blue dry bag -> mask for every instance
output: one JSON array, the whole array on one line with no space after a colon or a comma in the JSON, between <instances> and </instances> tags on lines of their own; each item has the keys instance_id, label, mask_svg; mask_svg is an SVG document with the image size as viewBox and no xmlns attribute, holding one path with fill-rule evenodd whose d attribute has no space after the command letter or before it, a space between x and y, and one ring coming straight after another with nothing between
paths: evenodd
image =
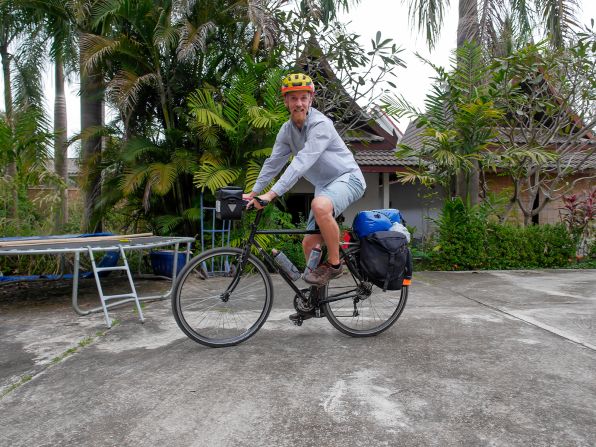
<instances>
[{"instance_id":1,"label":"blue dry bag","mask_svg":"<svg viewBox=\"0 0 596 447\"><path fill-rule=\"evenodd\" d=\"M399 223L405 226L405 222L399 210L395 209L377 209L379 210L374 210L371 212L379 213L383 214L388 217L392 224L393 223Z\"/></svg>"},{"instance_id":2,"label":"blue dry bag","mask_svg":"<svg viewBox=\"0 0 596 447\"><path fill-rule=\"evenodd\" d=\"M387 215L378 211L361 211L355 216L352 227L358 238L361 239L370 234L376 232L389 230L392 224L392 222Z\"/></svg>"}]
</instances>

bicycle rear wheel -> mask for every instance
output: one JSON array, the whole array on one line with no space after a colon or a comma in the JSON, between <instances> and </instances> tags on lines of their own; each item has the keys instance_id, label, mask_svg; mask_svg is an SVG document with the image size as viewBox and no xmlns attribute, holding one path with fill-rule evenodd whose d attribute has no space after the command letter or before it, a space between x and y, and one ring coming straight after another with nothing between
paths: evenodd
<instances>
[{"instance_id":1,"label":"bicycle rear wheel","mask_svg":"<svg viewBox=\"0 0 596 447\"><path fill-rule=\"evenodd\" d=\"M190 261L180 273L175 284L172 297L172 308L175 319L181 330L192 340L209 347L223 347L235 345L246 340L255 334L265 322L271 310L273 299L273 289L270 276L262 262L250 254L238 278L236 274L239 268L242 250L235 248L217 248L204 252Z\"/></svg>"},{"instance_id":2,"label":"bicycle rear wheel","mask_svg":"<svg viewBox=\"0 0 596 447\"><path fill-rule=\"evenodd\" d=\"M331 280L327 287L327 299L344 298L324 304L323 309L328 320L335 328L348 335L355 337L364 337L377 335L391 327L399 318L405 307L408 295L408 287L404 286L401 290L386 291L363 279L359 279L359 248L355 247L346 251L342 258L344 265L344 274L338 278Z\"/></svg>"}]
</instances>

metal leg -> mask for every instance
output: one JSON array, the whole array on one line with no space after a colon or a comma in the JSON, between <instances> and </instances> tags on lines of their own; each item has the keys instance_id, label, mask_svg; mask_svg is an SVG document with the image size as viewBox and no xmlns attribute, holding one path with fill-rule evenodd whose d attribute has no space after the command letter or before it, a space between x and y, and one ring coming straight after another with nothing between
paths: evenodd
<instances>
[{"instance_id":1,"label":"metal leg","mask_svg":"<svg viewBox=\"0 0 596 447\"><path fill-rule=\"evenodd\" d=\"M80 315L88 315L92 311L84 311L79 307L78 302L78 285L79 281L80 259L80 252L76 251L74 255L73 279L72 294L72 306L75 312Z\"/></svg>"},{"instance_id":2,"label":"metal leg","mask_svg":"<svg viewBox=\"0 0 596 447\"><path fill-rule=\"evenodd\" d=\"M129 282L132 292L133 297L138 311L141 322L144 322L144 318L138 297L134 284L126 256L123 248L120 244L119 248L120 248L121 257L122 257Z\"/></svg>"},{"instance_id":3,"label":"metal leg","mask_svg":"<svg viewBox=\"0 0 596 447\"><path fill-rule=\"evenodd\" d=\"M105 321L108 328L111 328L111 322L105 302L105 298L101 284L99 278L96 265L94 258L92 247L88 247L88 251L91 262L95 280L98 292L100 296L101 305L103 310Z\"/></svg>"}]
</instances>

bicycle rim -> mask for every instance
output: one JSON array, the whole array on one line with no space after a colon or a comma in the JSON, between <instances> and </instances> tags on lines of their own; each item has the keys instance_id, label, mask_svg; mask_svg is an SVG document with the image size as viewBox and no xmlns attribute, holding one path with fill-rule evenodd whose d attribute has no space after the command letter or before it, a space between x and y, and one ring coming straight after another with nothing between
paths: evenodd
<instances>
[{"instance_id":1,"label":"bicycle rim","mask_svg":"<svg viewBox=\"0 0 596 447\"><path fill-rule=\"evenodd\" d=\"M406 286L399 290L383 292L381 288L375 286L371 283L358 280L352 272L344 265L344 274L340 277L331 281L327 287L327 296L329 300L335 297L346 296L345 299L329 302L324 305L324 311L327 318L332 325L345 334L356 337L374 336L386 330L394 324L404 310L408 295L408 287ZM346 256L358 267L358 248L347 251Z\"/></svg>"},{"instance_id":2,"label":"bicycle rim","mask_svg":"<svg viewBox=\"0 0 596 447\"><path fill-rule=\"evenodd\" d=\"M211 347L222 347L235 345L246 340L256 333L266 320L272 307L273 291L270 277L264 265L254 256L250 255L239 278L236 277L242 251L234 248L222 248L207 251L195 258L181 271L177 281L172 299L172 310L178 326L191 339L201 344Z\"/></svg>"}]
</instances>

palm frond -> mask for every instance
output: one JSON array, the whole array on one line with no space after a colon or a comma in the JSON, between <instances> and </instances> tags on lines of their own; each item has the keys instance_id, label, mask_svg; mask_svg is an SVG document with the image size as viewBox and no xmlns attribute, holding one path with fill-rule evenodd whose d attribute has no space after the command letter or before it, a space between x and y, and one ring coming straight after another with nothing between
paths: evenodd
<instances>
[{"instance_id":1,"label":"palm frond","mask_svg":"<svg viewBox=\"0 0 596 447\"><path fill-rule=\"evenodd\" d=\"M251 69L235 74L231 87L225 93L226 100L223 112L226 119L231 123L237 123L241 121L248 107L256 105L255 93L257 88L257 80L255 74Z\"/></svg>"},{"instance_id":2,"label":"palm frond","mask_svg":"<svg viewBox=\"0 0 596 447\"><path fill-rule=\"evenodd\" d=\"M119 188L123 193L125 195L130 195L140 187L145 181L149 173L145 166L139 166L134 169L125 171L119 182Z\"/></svg>"},{"instance_id":3,"label":"palm frond","mask_svg":"<svg viewBox=\"0 0 596 447\"><path fill-rule=\"evenodd\" d=\"M88 2L91 9L90 13L87 17L92 17L92 22L95 27L107 22L110 16L114 16L118 14L121 9L123 5L121 0L100 0L95 2Z\"/></svg>"},{"instance_id":4,"label":"palm frond","mask_svg":"<svg viewBox=\"0 0 596 447\"><path fill-rule=\"evenodd\" d=\"M249 124L257 128L264 129L262 128L269 129L273 128L284 118L262 107L255 105L248 107Z\"/></svg>"},{"instance_id":5,"label":"palm frond","mask_svg":"<svg viewBox=\"0 0 596 447\"><path fill-rule=\"evenodd\" d=\"M398 96L394 95L392 96L386 95L381 98L382 108L387 114L393 116L397 118L401 118L405 117L410 118L414 118L420 115L422 113L416 107L410 104L402 95Z\"/></svg>"},{"instance_id":6,"label":"palm frond","mask_svg":"<svg viewBox=\"0 0 596 447\"><path fill-rule=\"evenodd\" d=\"M227 166L222 164L217 165L210 162L204 162L194 176L194 184L201 189L208 188L213 194L219 188L234 184L239 177L242 171L240 168Z\"/></svg>"},{"instance_id":7,"label":"palm frond","mask_svg":"<svg viewBox=\"0 0 596 447\"><path fill-rule=\"evenodd\" d=\"M251 159L248 162L246 169L245 184L245 188L247 191L251 191L256 183L263 164Z\"/></svg>"},{"instance_id":8,"label":"palm frond","mask_svg":"<svg viewBox=\"0 0 596 447\"><path fill-rule=\"evenodd\" d=\"M179 36L179 29L171 24L171 9L160 7L159 10L159 18L155 27L153 35L153 42L155 46L163 45L169 48L176 48Z\"/></svg>"},{"instance_id":9,"label":"palm frond","mask_svg":"<svg viewBox=\"0 0 596 447\"><path fill-rule=\"evenodd\" d=\"M137 138L132 138L125 143L121 153L122 160L130 164L136 164L144 155L154 153L158 154L162 151L159 146L144 138L136 137Z\"/></svg>"},{"instance_id":10,"label":"palm frond","mask_svg":"<svg viewBox=\"0 0 596 447\"><path fill-rule=\"evenodd\" d=\"M196 89L188 98L189 111L191 115L195 120L193 124L197 124L205 126L218 126L225 130L231 130L233 126L223 118L222 113L222 107L214 101L212 94L212 91L208 89Z\"/></svg>"},{"instance_id":11,"label":"palm frond","mask_svg":"<svg viewBox=\"0 0 596 447\"><path fill-rule=\"evenodd\" d=\"M580 28L576 17L579 6L577 0L539 0L538 6L541 10L544 23L546 25L547 35L555 48L560 48L564 46L564 41L570 37L574 29Z\"/></svg>"},{"instance_id":12,"label":"palm frond","mask_svg":"<svg viewBox=\"0 0 596 447\"><path fill-rule=\"evenodd\" d=\"M425 186L430 187L435 185L437 181L437 177L424 170L419 170L409 169L404 172L396 172L396 175L400 183L405 184L412 183L410 184L415 184L419 183Z\"/></svg>"},{"instance_id":13,"label":"palm frond","mask_svg":"<svg viewBox=\"0 0 596 447\"><path fill-rule=\"evenodd\" d=\"M14 75L11 80L13 96L13 101L15 108L23 107L26 108L33 106L42 110L44 94L42 79L43 81L42 71L44 67L44 62L47 61L47 51L45 39L40 33L36 33L29 38L22 41L12 59L12 65L14 69Z\"/></svg>"},{"instance_id":14,"label":"palm frond","mask_svg":"<svg viewBox=\"0 0 596 447\"><path fill-rule=\"evenodd\" d=\"M149 168L149 177L148 181L152 184L152 188L158 195L165 195L171 190L175 183L177 178L177 174L176 165L169 163L152 163Z\"/></svg>"},{"instance_id":15,"label":"palm frond","mask_svg":"<svg viewBox=\"0 0 596 447\"><path fill-rule=\"evenodd\" d=\"M175 215L160 215L155 220L157 227L158 231L162 234L172 234L178 226L179 227L183 222L185 218Z\"/></svg>"},{"instance_id":16,"label":"palm frond","mask_svg":"<svg viewBox=\"0 0 596 447\"><path fill-rule=\"evenodd\" d=\"M439 0L409 0L408 14L410 18L410 23L423 32L429 49L433 49L436 43L440 33L440 29L443 23L443 19L445 10L445 6L449 4L449 1Z\"/></svg>"},{"instance_id":17,"label":"palm frond","mask_svg":"<svg viewBox=\"0 0 596 447\"><path fill-rule=\"evenodd\" d=\"M206 52L206 43L208 35L216 29L216 25L210 21L206 22L195 27L191 22L185 21L180 27L179 32L180 38L177 50L177 56L180 61L187 61L193 58L196 54Z\"/></svg>"},{"instance_id":18,"label":"palm frond","mask_svg":"<svg viewBox=\"0 0 596 447\"><path fill-rule=\"evenodd\" d=\"M111 80L107 87L109 97L120 109L126 112L134 108L137 103L139 95L144 86L155 86L157 82L157 77L154 73L150 73L140 76L130 71L120 70Z\"/></svg>"},{"instance_id":19,"label":"palm frond","mask_svg":"<svg viewBox=\"0 0 596 447\"><path fill-rule=\"evenodd\" d=\"M197 124L195 129L196 129L199 140L206 147L204 148L210 150L214 150L219 147L220 137L221 128L214 126L209 126Z\"/></svg>"},{"instance_id":20,"label":"palm frond","mask_svg":"<svg viewBox=\"0 0 596 447\"><path fill-rule=\"evenodd\" d=\"M179 174L192 174L197 170L199 166L196 154L190 151L182 149L178 149L173 154L171 163L175 166L176 172Z\"/></svg>"},{"instance_id":21,"label":"palm frond","mask_svg":"<svg viewBox=\"0 0 596 447\"><path fill-rule=\"evenodd\" d=\"M117 50L120 44L119 40L112 39L102 36L92 34L82 33L80 39L80 46L81 56L83 63L83 68L88 72L92 72L98 66L112 57Z\"/></svg>"},{"instance_id":22,"label":"palm frond","mask_svg":"<svg viewBox=\"0 0 596 447\"><path fill-rule=\"evenodd\" d=\"M267 157L271 155L272 151L272 147L268 147L266 148L257 149L255 150L246 152L246 156L249 157L254 158Z\"/></svg>"},{"instance_id":23,"label":"palm frond","mask_svg":"<svg viewBox=\"0 0 596 447\"><path fill-rule=\"evenodd\" d=\"M201 210L200 208L192 207L194 208L189 208L184 210L182 214L183 218L189 221L194 222L199 222L201 218Z\"/></svg>"},{"instance_id":24,"label":"palm frond","mask_svg":"<svg viewBox=\"0 0 596 447\"><path fill-rule=\"evenodd\" d=\"M280 69L270 69L267 73L263 93L263 101L266 108L278 114L283 115L284 121L287 117L287 111L281 95L280 96L281 82L283 77L284 71Z\"/></svg>"}]
</instances>

